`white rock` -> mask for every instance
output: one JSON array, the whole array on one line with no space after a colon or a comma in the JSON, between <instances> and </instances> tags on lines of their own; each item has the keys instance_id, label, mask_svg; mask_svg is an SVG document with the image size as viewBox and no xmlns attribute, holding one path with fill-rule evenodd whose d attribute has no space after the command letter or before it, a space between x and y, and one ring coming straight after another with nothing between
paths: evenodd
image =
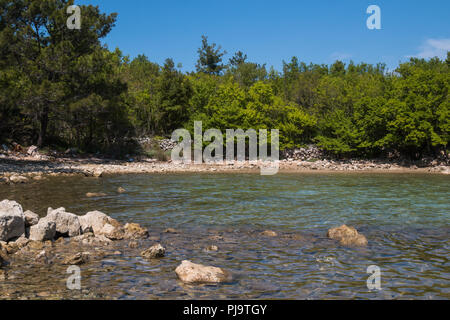
<instances>
[{"instance_id":1,"label":"white rock","mask_svg":"<svg viewBox=\"0 0 450 320\"><path fill-rule=\"evenodd\" d=\"M24 183L28 182L28 178L24 177L25 176L14 175L10 177L9 180L14 183Z\"/></svg>"},{"instance_id":2,"label":"white rock","mask_svg":"<svg viewBox=\"0 0 450 320\"><path fill-rule=\"evenodd\" d=\"M81 227L83 233L89 232L93 232L95 234L100 234L100 232L103 228L109 221L110 218L105 214L99 211L94 211L86 213L84 216L80 216L79 219Z\"/></svg>"},{"instance_id":3,"label":"white rock","mask_svg":"<svg viewBox=\"0 0 450 320\"><path fill-rule=\"evenodd\" d=\"M87 213L83 216L79 217L81 228L83 232L93 232L95 236L103 235L110 239L117 240L123 238L123 232L120 227L120 224L114 219L103 213L99 211L93 211Z\"/></svg>"},{"instance_id":4,"label":"white rock","mask_svg":"<svg viewBox=\"0 0 450 320\"><path fill-rule=\"evenodd\" d=\"M38 149L38 147L34 146L30 146L27 151L27 154L33 156L31 155L35 155L37 153Z\"/></svg>"},{"instance_id":5,"label":"white rock","mask_svg":"<svg viewBox=\"0 0 450 320\"><path fill-rule=\"evenodd\" d=\"M8 241L14 238L18 238L25 233L25 219L23 211L21 205L14 201L5 200L0 203L0 241Z\"/></svg>"},{"instance_id":6,"label":"white rock","mask_svg":"<svg viewBox=\"0 0 450 320\"><path fill-rule=\"evenodd\" d=\"M105 236L112 234L116 229L115 227L108 223L107 222L99 232L96 232L100 235L107 235Z\"/></svg>"},{"instance_id":7,"label":"white rock","mask_svg":"<svg viewBox=\"0 0 450 320\"><path fill-rule=\"evenodd\" d=\"M25 220L25 226L28 227L36 225L39 221L39 215L29 210L28 210L24 212Z\"/></svg>"},{"instance_id":8,"label":"white rock","mask_svg":"<svg viewBox=\"0 0 450 320\"><path fill-rule=\"evenodd\" d=\"M29 239L35 241L43 241L50 240L54 239L54 238L56 234L56 224L54 221L50 221L46 218L44 218L39 221L39 223L35 225L30 228L30 232Z\"/></svg>"},{"instance_id":9,"label":"white rock","mask_svg":"<svg viewBox=\"0 0 450 320\"><path fill-rule=\"evenodd\" d=\"M81 234L81 228L79 218L77 215L65 211L65 208L61 208L53 210L52 208L49 208L47 216L43 219L54 222L56 225L56 232L66 236L73 237Z\"/></svg>"}]
</instances>

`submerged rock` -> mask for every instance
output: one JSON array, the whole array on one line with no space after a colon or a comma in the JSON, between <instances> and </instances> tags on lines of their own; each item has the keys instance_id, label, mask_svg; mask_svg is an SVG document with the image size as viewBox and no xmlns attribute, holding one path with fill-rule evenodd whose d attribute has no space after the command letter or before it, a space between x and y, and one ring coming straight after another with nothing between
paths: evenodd
<instances>
[{"instance_id":1,"label":"submerged rock","mask_svg":"<svg viewBox=\"0 0 450 320\"><path fill-rule=\"evenodd\" d=\"M35 262L43 264L50 264L51 262L50 258L46 250L43 250L35 256L34 262Z\"/></svg>"},{"instance_id":2,"label":"submerged rock","mask_svg":"<svg viewBox=\"0 0 450 320\"><path fill-rule=\"evenodd\" d=\"M284 239L300 241L306 241L306 238L303 236L299 234L286 234L282 236ZM312 243L315 240L311 240Z\"/></svg>"},{"instance_id":3,"label":"submerged rock","mask_svg":"<svg viewBox=\"0 0 450 320\"><path fill-rule=\"evenodd\" d=\"M0 268L1 266L6 264L8 253L3 243L0 243Z\"/></svg>"},{"instance_id":4,"label":"submerged rock","mask_svg":"<svg viewBox=\"0 0 450 320\"><path fill-rule=\"evenodd\" d=\"M13 242L11 242L4 246L4 250L5 249L7 255L12 255L19 251L19 247Z\"/></svg>"},{"instance_id":5,"label":"submerged rock","mask_svg":"<svg viewBox=\"0 0 450 320\"><path fill-rule=\"evenodd\" d=\"M141 256L147 259L150 259L161 258L165 256L165 248L160 244L155 244L146 250L142 252L141 251Z\"/></svg>"},{"instance_id":6,"label":"submerged rock","mask_svg":"<svg viewBox=\"0 0 450 320\"><path fill-rule=\"evenodd\" d=\"M103 197L107 195L104 193L86 193L86 197L90 198L95 197Z\"/></svg>"},{"instance_id":7,"label":"submerged rock","mask_svg":"<svg viewBox=\"0 0 450 320\"><path fill-rule=\"evenodd\" d=\"M150 235L147 229L140 226L139 224L135 223L127 223L124 227L125 234L125 238L129 239L146 238Z\"/></svg>"},{"instance_id":8,"label":"submerged rock","mask_svg":"<svg viewBox=\"0 0 450 320\"><path fill-rule=\"evenodd\" d=\"M32 250L40 250L44 248L44 242L42 241L33 241L33 240L28 243L27 248L28 248Z\"/></svg>"},{"instance_id":9,"label":"submerged rock","mask_svg":"<svg viewBox=\"0 0 450 320\"><path fill-rule=\"evenodd\" d=\"M217 241L221 241L225 239L222 236L218 235L211 235L213 236L209 236L208 239L208 240Z\"/></svg>"},{"instance_id":10,"label":"submerged rock","mask_svg":"<svg viewBox=\"0 0 450 320\"><path fill-rule=\"evenodd\" d=\"M176 229L172 228L168 228L164 230L164 233L171 233L175 234L179 233Z\"/></svg>"},{"instance_id":11,"label":"submerged rock","mask_svg":"<svg viewBox=\"0 0 450 320\"><path fill-rule=\"evenodd\" d=\"M14 201L5 200L0 203L0 241L9 241L15 238L19 237L25 233L25 217L21 205Z\"/></svg>"},{"instance_id":12,"label":"submerged rock","mask_svg":"<svg viewBox=\"0 0 450 320\"><path fill-rule=\"evenodd\" d=\"M62 264L65 265L81 265L86 263L90 260L90 256L91 256L90 252L81 252L74 255L68 257L63 260Z\"/></svg>"},{"instance_id":13,"label":"submerged rock","mask_svg":"<svg viewBox=\"0 0 450 320\"><path fill-rule=\"evenodd\" d=\"M61 208L53 210L53 209L49 207L47 216L44 219L47 221L53 222L56 224L56 228L57 236L60 235L66 237L71 237L76 236L81 234L81 227L78 216L72 213L66 212L65 208Z\"/></svg>"},{"instance_id":14,"label":"submerged rock","mask_svg":"<svg viewBox=\"0 0 450 320\"><path fill-rule=\"evenodd\" d=\"M269 230L267 230L261 233L262 236L271 237L277 237L278 235L275 231Z\"/></svg>"},{"instance_id":15,"label":"submerged rock","mask_svg":"<svg viewBox=\"0 0 450 320\"><path fill-rule=\"evenodd\" d=\"M75 243L80 243L83 245L98 245L103 246L108 245L112 243L112 240L109 239L102 235L95 236L92 232L90 232L82 235L71 238L70 240Z\"/></svg>"},{"instance_id":16,"label":"submerged rock","mask_svg":"<svg viewBox=\"0 0 450 320\"><path fill-rule=\"evenodd\" d=\"M30 241L30 240L23 236L20 236L16 241L12 241L8 242L0 241L0 255L3 255L4 259L7 255L11 255L14 254L19 251L23 248L27 246Z\"/></svg>"},{"instance_id":17,"label":"submerged rock","mask_svg":"<svg viewBox=\"0 0 450 320\"><path fill-rule=\"evenodd\" d=\"M7 242L3 241L0 241L0 254L5 254L5 255L7 254L6 250Z\"/></svg>"},{"instance_id":18,"label":"submerged rock","mask_svg":"<svg viewBox=\"0 0 450 320\"><path fill-rule=\"evenodd\" d=\"M131 241L128 243L128 247L131 248L137 248L139 247L139 243L136 241Z\"/></svg>"},{"instance_id":19,"label":"submerged rock","mask_svg":"<svg viewBox=\"0 0 450 320\"><path fill-rule=\"evenodd\" d=\"M349 227L344 224L344 225L329 230L327 236L331 239L339 241L341 245L346 246L367 246L368 242L365 236L361 234L359 234L357 230L353 227Z\"/></svg>"},{"instance_id":20,"label":"submerged rock","mask_svg":"<svg viewBox=\"0 0 450 320\"><path fill-rule=\"evenodd\" d=\"M103 228L100 230L99 235L103 235L108 238L112 240L122 240L125 238L125 234L123 230L120 226L115 226L109 223L106 223Z\"/></svg>"},{"instance_id":21,"label":"submerged rock","mask_svg":"<svg viewBox=\"0 0 450 320\"><path fill-rule=\"evenodd\" d=\"M14 243L19 249L21 249L28 245L28 244L30 241L29 239L22 235L22 236L17 239Z\"/></svg>"},{"instance_id":22,"label":"submerged rock","mask_svg":"<svg viewBox=\"0 0 450 320\"><path fill-rule=\"evenodd\" d=\"M211 245L207 247L206 246L205 251L209 252L213 251L217 251L220 249L215 245Z\"/></svg>"},{"instance_id":23,"label":"submerged rock","mask_svg":"<svg viewBox=\"0 0 450 320\"><path fill-rule=\"evenodd\" d=\"M221 268L210 266L205 266L200 264L196 264L189 261L185 260L177 267L175 271L180 280L186 283L219 283L228 282L232 281L232 277L231 273Z\"/></svg>"},{"instance_id":24,"label":"submerged rock","mask_svg":"<svg viewBox=\"0 0 450 320\"><path fill-rule=\"evenodd\" d=\"M59 238L53 242L55 245L65 244L66 243L65 238L61 237Z\"/></svg>"}]
</instances>

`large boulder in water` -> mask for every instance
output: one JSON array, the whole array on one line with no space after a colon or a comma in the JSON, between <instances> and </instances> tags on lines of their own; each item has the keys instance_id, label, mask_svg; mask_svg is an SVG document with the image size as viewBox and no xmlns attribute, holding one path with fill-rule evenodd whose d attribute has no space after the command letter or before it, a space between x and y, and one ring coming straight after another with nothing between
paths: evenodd
<instances>
[{"instance_id":1,"label":"large boulder in water","mask_svg":"<svg viewBox=\"0 0 450 320\"><path fill-rule=\"evenodd\" d=\"M57 234L66 237L71 237L76 236L81 234L81 227L80 222L78 216L72 213L66 212L65 208L61 208L53 210L53 209L49 207L47 216L44 219L47 221L56 223L56 230Z\"/></svg>"},{"instance_id":2,"label":"large boulder in water","mask_svg":"<svg viewBox=\"0 0 450 320\"><path fill-rule=\"evenodd\" d=\"M81 225L82 233L84 233L93 232L94 234L99 232L107 222L109 217L105 214L99 211L91 211L93 212L89 212L84 215L79 217L80 225Z\"/></svg>"},{"instance_id":3,"label":"large boulder in water","mask_svg":"<svg viewBox=\"0 0 450 320\"><path fill-rule=\"evenodd\" d=\"M329 230L327 236L332 239L339 241L341 245L348 246L367 246L368 242L365 236L361 234L353 227L349 227L345 224L343 225Z\"/></svg>"},{"instance_id":4,"label":"large boulder in water","mask_svg":"<svg viewBox=\"0 0 450 320\"><path fill-rule=\"evenodd\" d=\"M233 279L231 273L223 269L217 267L209 266L205 266L200 264L196 264L189 261L185 260L177 267L175 271L178 276L180 280L186 283L216 283L229 282Z\"/></svg>"},{"instance_id":5,"label":"large boulder in water","mask_svg":"<svg viewBox=\"0 0 450 320\"><path fill-rule=\"evenodd\" d=\"M21 205L14 201L5 200L0 203L0 241L9 241L20 236L25 233L25 219L23 211Z\"/></svg>"},{"instance_id":6,"label":"large boulder in water","mask_svg":"<svg viewBox=\"0 0 450 320\"><path fill-rule=\"evenodd\" d=\"M43 241L52 240L55 238L57 227L56 228L56 223L45 218L40 220L37 224L31 227L30 230L29 239L35 241Z\"/></svg>"},{"instance_id":7,"label":"large boulder in water","mask_svg":"<svg viewBox=\"0 0 450 320\"><path fill-rule=\"evenodd\" d=\"M79 217L81 228L83 233L89 232L93 232L96 237L102 235L112 240L119 240L124 238L124 233L123 229L118 221L99 211L93 211L87 213L83 216Z\"/></svg>"},{"instance_id":8,"label":"large boulder in water","mask_svg":"<svg viewBox=\"0 0 450 320\"><path fill-rule=\"evenodd\" d=\"M165 256L166 249L160 244L155 244L146 250L142 252L141 251L141 256L147 259L152 259L161 258Z\"/></svg>"}]
</instances>

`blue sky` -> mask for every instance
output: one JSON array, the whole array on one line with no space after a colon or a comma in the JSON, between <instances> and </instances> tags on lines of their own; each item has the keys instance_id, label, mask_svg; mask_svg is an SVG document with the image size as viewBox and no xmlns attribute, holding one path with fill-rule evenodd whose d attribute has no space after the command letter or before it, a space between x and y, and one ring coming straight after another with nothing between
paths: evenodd
<instances>
[{"instance_id":1,"label":"blue sky","mask_svg":"<svg viewBox=\"0 0 450 320\"><path fill-rule=\"evenodd\" d=\"M294 54L302 61L329 64L336 60L374 63L385 62L391 70L411 56L428 58L437 55L443 57L450 48L450 0L433 0L429 1L411 0L368 1L362 0L318 0L314 1L292 0L244 0L210 1L198 0L167 0L163 1L143 0L75 0L75 4L86 4L99 5L102 12L119 14L116 26L104 41L111 50L117 47L132 58L141 53L147 55L151 61L162 63L170 56L177 63L182 63L184 72L194 70L197 57L197 50L201 43L201 35L207 35L210 41L221 45L228 53L226 61L238 50L244 51L252 62L265 63L280 70L283 60L289 61ZM369 5L378 5L381 9L382 30L369 30L366 26L366 21L369 16L366 12Z\"/></svg>"}]
</instances>

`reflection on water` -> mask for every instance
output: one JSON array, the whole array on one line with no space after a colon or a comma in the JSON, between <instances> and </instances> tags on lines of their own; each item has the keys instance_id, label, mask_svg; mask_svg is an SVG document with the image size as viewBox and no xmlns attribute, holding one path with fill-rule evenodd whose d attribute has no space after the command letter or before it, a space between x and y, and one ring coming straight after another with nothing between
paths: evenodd
<instances>
[{"instance_id":1,"label":"reflection on water","mask_svg":"<svg viewBox=\"0 0 450 320\"><path fill-rule=\"evenodd\" d=\"M82 267L83 292L71 292L65 289L65 267L56 264L48 266L25 265L8 270L8 279L0 283L0 290L8 293L8 297L38 297L150 299L225 299L332 299L351 298L378 299L405 298L450 299L449 230L449 177L436 175L389 174L353 174L281 174L271 177L248 174L210 174L132 175L112 176L101 179L74 177L55 177L28 185L0 186L0 198L19 201L26 209L45 215L47 208L64 206L68 211L80 214L93 210L101 210L122 222L131 221L140 223L149 228L152 239L160 241L168 249L166 258L151 262L140 259L139 252L153 241L142 242L142 247L137 249L122 248L119 256L105 255L102 259ZM199 263L220 266L231 270L237 276L233 283L218 285L184 285L177 280L174 270L184 258ZM369 239L368 248L344 248L325 238L327 229L344 223L353 225ZM367 269L371 264L381 267L382 287L381 292L370 292L366 287ZM280 237L272 238L263 237L258 233L267 229L276 230ZM85 198L86 192L102 192L109 195L102 198ZM168 234L161 232L168 227L179 229L180 234ZM216 253L203 250L212 243L220 248ZM127 193L117 194L118 186L126 188ZM214 239L213 235L219 235L224 239Z\"/></svg>"}]
</instances>

